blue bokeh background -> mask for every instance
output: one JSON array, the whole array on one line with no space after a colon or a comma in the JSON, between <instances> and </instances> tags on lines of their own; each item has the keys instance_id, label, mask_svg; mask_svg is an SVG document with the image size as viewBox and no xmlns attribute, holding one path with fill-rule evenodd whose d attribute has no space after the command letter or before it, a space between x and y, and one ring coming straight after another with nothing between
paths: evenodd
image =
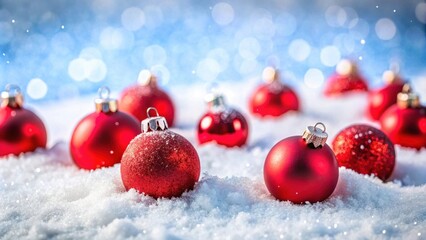
<instances>
[{"instance_id":1,"label":"blue bokeh background","mask_svg":"<svg viewBox=\"0 0 426 240\"><path fill-rule=\"evenodd\" d=\"M139 72L143 69L150 69L159 75L165 88L172 88L177 85L227 81L243 81L260 77L263 68L269 64L281 69L287 82L297 87L320 88L333 71L338 60L345 57L358 61L360 68L373 87L380 85L383 71L396 66L405 78L414 78L425 74L426 68L426 2L417 0L375 0L365 1L345 0L341 1L331 0L311 1L307 0L243 1L149 0L145 1L125 0L78 0L74 1L60 0L35 1L31 0L0 0L0 87L12 82L20 85L30 101L42 101L80 96L95 92L101 85L108 85L116 92L137 81Z\"/></svg>"}]
</instances>

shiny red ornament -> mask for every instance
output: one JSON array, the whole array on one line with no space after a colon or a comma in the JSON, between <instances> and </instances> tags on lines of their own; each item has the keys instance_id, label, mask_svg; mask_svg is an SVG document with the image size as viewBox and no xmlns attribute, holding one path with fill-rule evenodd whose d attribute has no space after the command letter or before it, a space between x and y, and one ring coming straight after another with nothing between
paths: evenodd
<instances>
[{"instance_id":1,"label":"shiny red ornament","mask_svg":"<svg viewBox=\"0 0 426 240\"><path fill-rule=\"evenodd\" d=\"M406 147L414 148L419 150L422 148L426 148L426 108L420 105L419 96L411 92L409 85L404 85L403 91L398 96L397 104L394 105L384 112L380 120L381 128L389 137L393 143Z\"/></svg>"},{"instance_id":2,"label":"shiny red ornament","mask_svg":"<svg viewBox=\"0 0 426 240\"><path fill-rule=\"evenodd\" d=\"M199 144L210 142L215 142L220 145L223 145L227 147L233 147L237 146L239 147L245 144L247 140L249 132L248 124L244 116L236 110L227 106L222 95L213 93L209 93L206 98L209 106L208 112L203 115L199 121L197 135Z\"/></svg>"},{"instance_id":3,"label":"shiny red ornament","mask_svg":"<svg viewBox=\"0 0 426 240\"><path fill-rule=\"evenodd\" d=\"M263 72L263 77L267 83L261 84L250 97L249 106L250 112L256 116L263 117L269 116L272 117L277 117L282 115L290 111L299 111L299 102L297 94L288 86L284 84L280 81L278 71L271 67L267 67Z\"/></svg>"},{"instance_id":4,"label":"shiny red ornament","mask_svg":"<svg viewBox=\"0 0 426 240\"><path fill-rule=\"evenodd\" d=\"M148 118L142 121L142 133L132 140L123 155L121 163L121 177L126 190L135 189L139 192L144 193L155 198L167 197L165 198L178 197L184 192L193 188L200 175L200 161L197 152L190 142L180 135L168 130L167 123L163 117L158 116L158 111L156 117L150 117L148 112Z\"/></svg>"},{"instance_id":5,"label":"shiny red ornament","mask_svg":"<svg viewBox=\"0 0 426 240\"><path fill-rule=\"evenodd\" d=\"M145 80L142 84L131 86L127 88L122 92L120 102L120 109L136 117L141 122L145 117L145 113L149 107L154 107L158 110L159 114L165 117L169 126L173 126L175 117L175 109L172 100L167 93L160 88L157 83L157 77L150 73L148 73Z\"/></svg>"},{"instance_id":6,"label":"shiny red ornament","mask_svg":"<svg viewBox=\"0 0 426 240\"><path fill-rule=\"evenodd\" d=\"M388 83L383 87L374 91L370 92L369 96L368 107L368 115L371 119L375 120L379 120L383 113L391 106L397 102L397 94L402 91L404 84L403 80L392 71L386 71L383 75L384 80Z\"/></svg>"},{"instance_id":7,"label":"shiny red ornament","mask_svg":"<svg viewBox=\"0 0 426 240\"><path fill-rule=\"evenodd\" d=\"M333 192L337 184L339 173L337 164L334 153L326 143L327 135L324 124L318 123L314 126L309 126L304 132L303 136L295 136L286 138L277 143L270 151L266 158L264 166L264 179L268 190L274 197L280 200L288 200L294 203L317 202L327 199ZM322 125L324 130L319 129L317 125Z\"/></svg>"},{"instance_id":8,"label":"shiny red ornament","mask_svg":"<svg viewBox=\"0 0 426 240\"><path fill-rule=\"evenodd\" d=\"M327 96L339 95L347 93L356 91L361 92L368 92L368 86L366 82L362 76L358 72L357 68L355 64L347 60L343 60L336 66L336 72L332 75L330 77L327 82L323 93Z\"/></svg>"},{"instance_id":9,"label":"shiny red ornament","mask_svg":"<svg viewBox=\"0 0 426 240\"><path fill-rule=\"evenodd\" d=\"M16 155L27 152L31 152L39 148L45 148L47 143L47 134L46 129L41 119L31 111L23 107L23 97L19 87L12 85L7 85L6 90L1 93L0 122L0 157L11 154Z\"/></svg>"},{"instance_id":10,"label":"shiny red ornament","mask_svg":"<svg viewBox=\"0 0 426 240\"><path fill-rule=\"evenodd\" d=\"M100 98L95 100L96 108L96 112L89 114L80 121L74 129L70 143L70 150L72 158L77 166L82 169L93 170L99 168L112 166L120 162L122 155L130 141L141 132L138 121L131 115L118 111L117 100L109 98L109 89L105 87L99 89Z\"/></svg>"},{"instance_id":11,"label":"shiny red ornament","mask_svg":"<svg viewBox=\"0 0 426 240\"><path fill-rule=\"evenodd\" d=\"M332 143L332 147L339 165L355 171L361 174L365 174L369 175L373 174L384 181L390 177L393 171L395 164L395 151L393 143L390 140L382 131L371 126L362 124L356 124L348 127L339 132Z\"/></svg>"}]
</instances>

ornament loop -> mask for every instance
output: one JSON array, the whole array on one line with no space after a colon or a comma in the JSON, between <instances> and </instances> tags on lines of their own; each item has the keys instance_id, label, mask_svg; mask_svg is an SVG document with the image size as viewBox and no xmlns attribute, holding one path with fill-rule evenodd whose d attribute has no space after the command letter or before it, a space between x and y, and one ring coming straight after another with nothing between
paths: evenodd
<instances>
[{"instance_id":1,"label":"ornament loop","mask_svg":"<svg viewBox=\"0 0 426 240\"><path fill-rule=\"evenodd\" d=\"M159 114L156 108L154 107L149 107L147 110L147 114L148 118L151 118L151 116L149 112L152 110L154 110L156 114L156 117L159 117Z\"/></svg>"},{"instance_id":2,"label":"ornament loop","mask_svg":"<svg viewBox=\"0 0 426 240\"><path fill-rule=\"evenodd\" d=\"M110 90L107 86L103 86L104 87L100 87L98 90L98 94L100 99L109 99L110 97Z\"/></svg>"},{"instance_id":3,"label":"ornament loop","mask_svg":"<svg viewBox=\"0 0 426 240\"><path fill-rule=\"evenodd\" d=\"M22 93L20 87L18 85L14 84L7 84L5 88L5 91L9 93L11 95L16 96L14 95L18 94Z\"/></svg>"},{"instance_id":4,"label":"ornament loop","mask_svg":"<svg viewBox=\"0 0 426 240\"><path fill-rule=\"evenodd\" d=\"M305 141L308 144L312 144L314 148L316 148L324 146L328 137L328 134L324 131L326 131L326 129L325 125L321 122L317 122L314 126L308 126L305 130L302 136L302 137ZM323 129L317 128L318 125L322 125Z\"/></svg>"},{"instance_id":5,"label":"ornament loop","mask_svg":"<svg viewBox=\"0 0 426 240\"><path fill-rule=\"evenodd\" d=\"M96 111L98 112L102 112L106 113L111 112L117 112L118 110L118 103L116 99L111 99L110 96L110 90L107 86L103 86L98 89L98 92L99 98L95 99Z\"/></svg>"},{"instance_id":6,"label":"ornament loop","mask_svg":"<svg viewBox=\"0 0 426 240\"><path fill-rule=\"evenodd\" d=\"M326 126L321 122L317 122L314 126L314 130L317 131L317 126L319 125L323 127L323 128L322 132L325 133L326 131Z\"/></svg>"}]
</instances>

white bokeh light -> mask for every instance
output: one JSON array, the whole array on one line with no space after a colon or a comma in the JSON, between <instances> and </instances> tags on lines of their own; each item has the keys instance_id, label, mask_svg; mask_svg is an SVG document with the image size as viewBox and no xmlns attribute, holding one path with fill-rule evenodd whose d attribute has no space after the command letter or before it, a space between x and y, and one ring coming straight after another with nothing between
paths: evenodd
<instances>
[{"instance_id":1,"label":"white bokeh light","mask_svg":"<svg viewBox=\"0 0 426 240\"><path fill-rule=\"evenodd\" d=\"M39 99L43 98L47 94L48 88L47 84L41 79L39 78L35 78L30 80L27 86L26 91L29 97L30 97L33 99Z\"/></svg>"},{"instance_id":2,"label":"white bokeh light","mask_svg":"<svg viewBox=\"0 0 426 240\"><path fill-rule=\"evenodd\" d=\"M274 22L268 18L260 18L262 19L258 19L254 24L253 29L253 33L260 38L265 39L269 39L273 37L274 37L276 29Z\"/></svg>"},{"instance_id":3,"label":"white bokeh light","mask_svg":"<svg viewBox=\"0 0 426 240\"><path fill-rule=\"evenodd\" d=\"M140 29L145 23L145 15L142 9L135 7L131 7L124 10L121 16L121 22L124 28L130 31L136 31Z\"/></svg>"},{"instance_id":4,"label":"white bokeh light","mask_svg":"<svg viewBox=\"0 0 426 240\"><path fill-rule=\"evenodd\" d=\"M418 3L415 9L415 13L417 20L421 22L422 23L426 24L426 3L424 2L420 2L422 3Z\"/></svg>"},{"instance_id":5,"label":"white bokeh light","mask_svg":"<svg viewBox=\"0 0 426 240\"><path fill-rule=\"evenodd\" d=\"M347 15L346 11L342 8L338 6L334 5L328 7L325 13L325 17L327 24L333 27L340 27L344 25L347 19Z\"/></svg>"},{"instance_id":6,"label":"white bokeh light","mask_svg":"<svg viewBox=\"0 0 426 240\"><path fill-rule=\"evenodd\" d=\"M162 86L164 86L168 84L170 80L170 72L166 66L158 64L160 65L155 65L151 67L151 71L158 79L159 80L158 84Z\"/></svg>"},{"instance_id":7,"label":"white bokeh light","mask_svg":"<svg viewBox=\"0 0 426 240\"><path fill-rule=\"evenodd\" d=\"M304 83L310 88L317 88L321 87L324 81L324 76L321 70L320 70L316 68L311 68L305 73L304 78Z\"/></svg>"},{"instance_id":8,"label":"white bokeh light","mask_svg":"<svg viewBox=\"0 0 426 240\"><path fill-rule=\"evenodd\" d=\"M89 81L94 82L99 82L105 79L107 72L107 68L105 64L102 60L98 59L93 59L88 61L87 60L86 71L87 76L86 77Z\"/></svg>"},{"instance_id":9,"label":"white bokeh light","mask_svg":"<svg viewBox=\"0 0 426 240\"><path fill-rule=\"evenodd\" d=\"M122 28L118 28L108 27L101 32L100 37L100 44L106 49L111 50L127 48L131 48L133 46L134 42L134 37L132 33Z\"/></svg>"},{"instance_id":10,"label":"white bokeh light","mask_svg":"<svg viewBox=\"0 0 426 240\"><path fill-rule=\"evenodd\" d=\"M288 54L289 52L290 57L297 61L301 62L306 60L309 56L311 52L311 48L309 44L309 43L302 39L296 39L291 42L288 49Z\"/></svg>"},{"instance_id":11,"label":"white bokeh light","mask_svg":"<svg viewBox=\"0 0 426 240\"><path fill-rule=\"evenodd\" d=\"M392 20L387 18L383 18L379 20L378 20L376 24L375 25L375 31L379 39L380 38L382 40L388 40L393 39L397 31L396 26Z\"/></svg>"},{"instance_id":12,"label":"white bokeh light","mask_svg":"<svg viewBox=\"0 0 426 240\"><path fill-rule=\"evenodd\" d=\"M234 19L234 11L233 7L229 4L224 2L220 2L216 4L215 4L212 10L212 15L213 19L218 25L222 25L222 26L230 24Z\"/></svg>"},{"instance_id":13,"label":"white bokeh light","mask_svg":"<svg viewBox=\"0 0 426 240\"><path fill-rule=\"evenodd\" d=\"M144 61L147 66L150 66L160 64L165 64L165 63L167 59L167 54L164 48L158 45L150 45L144 49L143 56Z\"/></svg>"},{"instance_id":14,"label":"white bokeh light","mask_svg":"<svg viewBox=\"0 0 426 240\"><path fill-rule=\"evenodd\" d=\"M338 48L334 46L327 46L322 49L321 48L320 57L321 63L326 66L330 67L334 66L339 62L341 58L341 54Z\"/></svg>"},{"instance_id":15,"label":"white bokeh light","mask_svg":"<svg viewBox=\"0 0 426 240\"><path fill-rule=\"evenodd\" d=\"M238 48L240 56L245 59L256 59L260 53L261 51L261 47L257 39L252 37L247 37L249 38L244 38L240 43Z\"/></svg>"},{"instance_id":16,"label":"white bokeh light","mask_svg":"<svg viewBox=\"0 0 426 240\"><path fill-rule=\"evenodd\" d=\"M196 75L201 79L205 81L212 81L216 79L218 75L221 71L221 67L219 63L215 60L210 58L205 58L198 63L196 70Z\"/></svg>"},{"instance_id":17,"label":"white bokeh light","mask_svg":"<svg viewBox=\"0 0 426 240\"><path fill-rule=\"evenodd\" d=\"M207 55L208 58L215 59L218 63L220 65L221 71L223 71L227 69L229 64L230 58L228 53L225 49L221 48L216 48L211 50L210 50Z\"/></svg>"},{"instance_id":18,"label":"white bokeh light","mask_svg":"<svg viewBox=\"0 0 426 240\"><path fill-rule=\"evenodd\" d=\"M78 59L74 59L69 63L68 68L68 73L71 78L76 81L81 81L85 80L87 73L86 75L86 70L87 60L82 58L76 58Z\"/></svg>"}]
</instances>

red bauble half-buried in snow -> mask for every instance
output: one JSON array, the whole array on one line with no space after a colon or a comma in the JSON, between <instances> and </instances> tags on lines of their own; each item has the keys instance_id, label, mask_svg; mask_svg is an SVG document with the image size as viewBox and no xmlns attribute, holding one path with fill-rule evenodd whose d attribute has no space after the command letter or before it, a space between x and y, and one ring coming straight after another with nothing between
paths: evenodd
<instances>
[{"instance_id":1,"label":"red bauble half-buried in snow","mask_svg":"<svg viewBox=\"0 0 426 240\"><path fill-rule=\"evenodd\" d=\"M363 92L368 92L368 86L366 82L363 78L359 73L357 67L354 63L350 61L345 59L338 63L336 67L336 72L329 78L324 90L324 94L327 96L340 95L350 92L356 92L354 91Z\"/></svg>"},{"instance_id":2,"label":"red bauble half-buried in snow","mask_svg":"<svg viewBox=\"0 0 426 240\"><path fill-rule=\"evenodd\" d=\"M19 87L9 84L1 94L0 119L0 157L11 154L16 155L27 152L31 152L39 148L45 148L47 141L47 134L46 129L41 119L31 111L23 107L23 97Z\"/></svg>"},{"instance_id":3,"label":"red bauble half-buried in snow","mask_svg":"<svg viewBox=\"0 0 426 240\"><path fill-rule=\"evenodd\" d=\"M172 100L167 93L160 88L157 83L157 77L148 71L144 70L139 74L139 78L141 82L140 84L128 87L122 92L120 100L120 109L136 117L140 121L146 118L145 113L149 107L155 107L158 111L160 115L164 116L169 126L173 126L175 117L175 109Z\"/></svg>"},{"instance_id":4,"label":"red bauble half-buried in snow","mask_svg":"<svg viewBox=\"0 0 426 240\"><path fill-rule=\"evenodd\" d=\"M208 104L208 110L199 120L197 132L198 142L201 144L209 142L216 142L217 144L229 147L241 146L245 144L247 140L249 132L248 124L244 116L236 110L226 105L224 98L221 94L213 92L206 95L206 100Z\"/></svg>"},{"instance_id":5,"label":"red bauble half-buried in snow","mask_svg":"<svg viewBox=\"0 0 426 240\"><path fill-rule=\"evenodd\" d=\"M393 71L385 71L383 75L383 79L385 80L386 84L385 86L379 89L373 91L369 93L368 108L368 115L371 119L375 120L379 120L383 113L391 106L397 102L397 96L402 90L404 85L404 81Z\"/></svg>"},{"instance_id":6,"label":"red bauble half-buried in snow","mask_svg":"<svg viewBox=\"0 0 426 240\"><path fill-rule=\"evenodd\" d=\"M131 141L123 155L121 162L121 177L126 190L135 189L139 192L156 198L167 197L165 198L178 197L184 192L193 188L200 175L200 161L197 152L190 142L180 135L168 130L167 123L164 117L158 116L158 112L153 108L148 108L148 118L142 121L142 133ZM156 117L150 117L149 112L151 110L157 113Z\"/></svg>"},{"instance_id":7,"label":"red bauble half-buried in snow","mask_svg":"<svg viewBox=\"0 0 426 240\"><path fill-rule=\"evenodd\" d=\"M314 126L308 126L302 136L295 136L286 138L277 143L270 151L267 156L264 165L264 177L265 183L270 193L279 200L288 200L294 203L317 202L327 199L333 192L337 184L339 173L337 163L333 152L326 142L328 136L323 123L318 123ZM317 125L321 125L323 129L318 128Z\"/></svg>"},{"instance_id":8,"label":"red bauble half-buried in snow","mask_svg":"<svg viewBox=\"0 0 426 240\"><path fill-rule=\"evenodd\" d=\"M266 83L259 85L251 96L249 102L249 108L252 114L256 116L263 117L269 116L272 117L277 117L282 115L289 111L299 111L299 101L297 96L295 92L288 86L284 84L280 81L279 72L275 69L271 67L268 67L264 69L262 76Z\"/></svg>"},{"instance_id":9,"label":"red bauble half-buried in snow","mask_svg":"<svg viewBox=\"0 0 426 240\"><path fill-rule=\"evenodd\" d=\"M118 111L117 100L109 98L109 89L105 87L99 89L99 98L95 100L96 108L96 112L89 114L80 121L74 129L70 143L70 150L72 158L78 167L84 169L91 170L104 167L109 167L120 162L123 153L131 140L140 133L140 127L138 121L131 115Z\"/></svg>"},{"instance_id":10,"label":"red bauble half-buried in snow","mask_svg":"<svg viewBox=\"0 0 426 240\"><path fill-rule=\"evenodd\" d=\"M371 126L362 124L357 124L347 127L338 133L332 143L332 147L339 165L355 171L359 173L369 175L373 174L384 181L390 177L393 171L395 164L395 152L393 143L390 140L382 131Z\"/></svg>"},{"instance_id":11,"label":"red bauble half-buried in snow","mask_svg":"<svg viewBox=\"0 0 426 240\"><path fill-rule=\"evenodd\" d=\"M397 103L386 110L383 114L380 120L381 128L389 137L393 143L406 147L414 148L419 150L426 147L426 107L420 105L419 96L411 91L410 85L405 84L402 92L398 94Z\"/></svg>"}]
</instances>

